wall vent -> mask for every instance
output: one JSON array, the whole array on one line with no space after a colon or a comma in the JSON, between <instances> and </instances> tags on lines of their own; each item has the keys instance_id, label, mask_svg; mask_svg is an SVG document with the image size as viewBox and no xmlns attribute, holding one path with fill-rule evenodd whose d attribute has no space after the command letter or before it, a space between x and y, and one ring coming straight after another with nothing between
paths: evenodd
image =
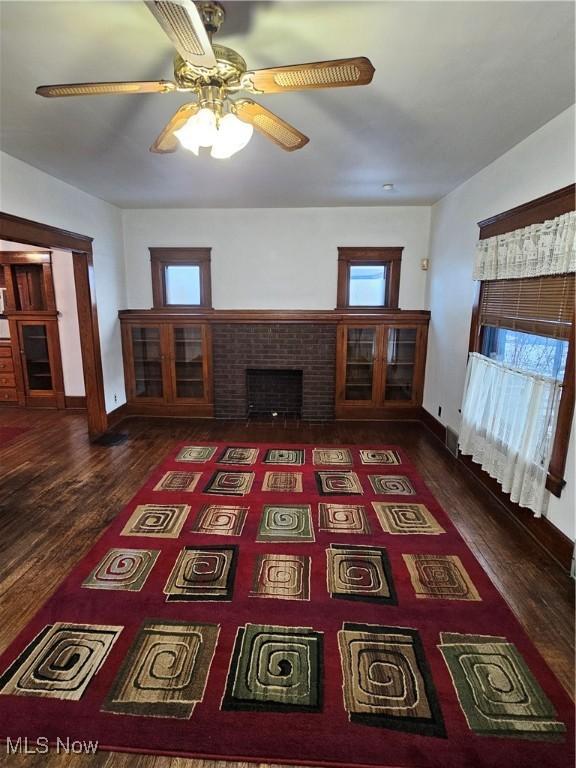
<instances>
[{"instance_id":1,"label":"wall vent","mask_svg":"<svg viewBox=\"0 0 576 768\"><path fill-rule=\"evenodd\" d=\"M446 426L446 433L445 442L446 446L451 453L456 457L458 457L458 433L453 430L450 427Z\"/></svg>"}]
</instances>

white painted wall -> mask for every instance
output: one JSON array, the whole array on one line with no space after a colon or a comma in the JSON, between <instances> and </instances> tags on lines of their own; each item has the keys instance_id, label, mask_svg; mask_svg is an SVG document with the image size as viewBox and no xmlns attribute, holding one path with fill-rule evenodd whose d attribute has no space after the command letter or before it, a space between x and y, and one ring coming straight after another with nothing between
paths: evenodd
<instances>
[{"instance_id":1,"label":"white painted wall","mask_svg":"<svg viewBox=\"0 0 576 768\"><path fill-rule=\"evenodd\" d=\"M81 345L76 298L72 252L53 251L52 258L52 268L56 305L59 314L58 322L65 394L69 396L85 396L85 391L81 352Z\"/></svg>"},{"instance_id":2,"label":"white painted wall","mask_svg":"<svg viewBox=\"0 0 576 768\"><path fill-rule=\"evenodd\" d=\"M0 153L0 211L41 222L82 234L93 237L94 267L106 402L108 412L125 401L125 396L119 324L117 312L126 306L123 254L122 222L120 209L81 191L4 153Z\"/></svg>"},{"instance_id":3,"label":"white painted wall","mask_svg":"<svg viewBox=\"0 0 576 768\"><path fill-rule=\"evenodd\" d=\"M478 236L478 221L573 183L575 179L575 158L574 151L575 111L574 106L558 116L497 160L453 191L433 206L430 243L430 267L427 291L428 306L432 313L427 362L424 407L438 418L438 406L442 407L441 422L457 430L460 422L459 409L463 391L474 290L472 272L475 246ZM575 437L573 428L566 472L567 484L560 500L552 496L547 518L570 537L575 538L574 502L575 492Z\"/></svg>"},{"instance_id":4,"label":"white painted wall","mask_svg":"<svg viewBox=\"0 0 576 768\"><path fill-rule=\"evenodd\" d=\"M428 250L430 208L413 206L377 208L240 209L196 210L123 210L128 308L146 308L152 306L151 278L148 248L152 246L212 246L211 268L213 305L218 309L334 309L336 302L337 246L404 246L401 271L400 306L404 309L423 309L425 300L426 274L420 268L420 259L425 258Z\"/></svg>"}]
</instances>

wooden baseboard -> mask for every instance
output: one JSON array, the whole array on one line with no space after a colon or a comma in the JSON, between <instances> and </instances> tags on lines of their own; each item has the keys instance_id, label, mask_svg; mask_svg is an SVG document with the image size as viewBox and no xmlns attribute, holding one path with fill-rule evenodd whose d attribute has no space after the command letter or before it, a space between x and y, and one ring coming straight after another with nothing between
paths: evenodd
<instances>
[{"instance_id":1,"label":"wooden baseboard","mask_svg":"<svg viewBox=\"0 0 576 768\"><path fill-rule=\"evenodd\" d=\"M86 409L86 396L65 396L65 409Z\"/></svg>"},{"instance_id":2,"label":"wooden baseboard","mask_svg":"<svg viewBox=\"0 0 576 768\"><path fill-rule=\"evenodd\" d=\"M503 492L498 482L492 478L477 464L468 456L464 456L459 453L458 458L453 458L468 470L481 484L519 523L541 546L544 550L566 570L570 570L574 548L574 543L545 517L536 518L529 510L511 501L509 495ZM445 445L445 438L446 428L431 414L422 407L420 415L421 422Z\"/></svg>"},{"instance_id":3,"label":"wooden baseboard","mask_svg":"<svg viewBox=\"0 0 576 768\"><path fill-rule=\"evenodd\" d=\"M120 422L127 414L127 405L128 404L124 403L112 411L107 414L107 429L110 430Z\"/></svg>"}]
</instances>

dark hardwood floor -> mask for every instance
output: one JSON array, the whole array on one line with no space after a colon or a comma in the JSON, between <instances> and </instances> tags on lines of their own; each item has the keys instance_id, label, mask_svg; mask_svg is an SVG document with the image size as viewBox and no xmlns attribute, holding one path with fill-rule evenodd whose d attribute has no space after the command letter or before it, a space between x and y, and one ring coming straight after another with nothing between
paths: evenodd
<instances>
[{"instance_id":1,"label":"dark hardwood floor","mask_svg":"<svg viewBox=\"0 0 576 768\"><path fill-rule=\"evenodd\" d=\"M90 547L95 539L143 483L151 470L162 460L176 440L244 440L337 444L388 443L405 447L427 483L567 691L574 696L574 582L447 451L427 428L416 422L352 423L252 424L211 421L172 421L129 418L115 429L126 433L129 439L116 446L106 447L88 444L85 416L80 412L59 412L0 407L0 426L29 426L30 430L5 447L0 446L0 653L5 648ZM231 763L99 752L95 756L32 755L7 757L0 752L0 762L12 766L42 766L175 768L230 768Z\"/></svg>"}]
</instances>

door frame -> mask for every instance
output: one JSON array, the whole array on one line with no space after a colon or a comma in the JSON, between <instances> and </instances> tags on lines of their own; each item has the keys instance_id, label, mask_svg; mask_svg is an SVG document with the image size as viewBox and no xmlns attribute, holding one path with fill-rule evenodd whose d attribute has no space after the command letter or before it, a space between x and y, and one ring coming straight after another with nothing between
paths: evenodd
<instances>
[{"instance_id":1,"label":"door frame","mask_svg":"<svg viewBox=\"0 0 576 768\"><path fill-rule=\"evenodd\" d=\"M108 429L108 420L105 403L101 352L95 289L92 242L93 238L6 213L0 211L0 239L32 245L54 250L72 251L75 288L81 344L82 362L86 396L88 431L90 440L95 440Z\"/></svg>"}]
</instances>

